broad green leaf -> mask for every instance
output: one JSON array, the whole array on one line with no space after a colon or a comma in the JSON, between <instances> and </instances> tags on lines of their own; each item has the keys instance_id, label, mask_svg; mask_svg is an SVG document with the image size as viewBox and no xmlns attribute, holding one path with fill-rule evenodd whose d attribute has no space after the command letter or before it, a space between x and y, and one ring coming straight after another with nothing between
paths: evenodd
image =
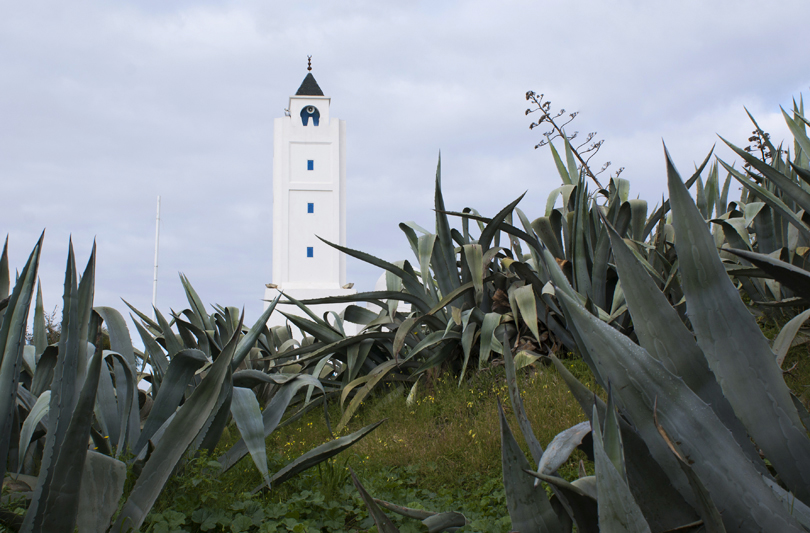
<instances>
[{"instance_id":1,"label":"broad green leaf","mask_svg":"<svg viewBox=\"0 0 810 533\"><path fill-rule=\"evenodd\" d=\"M379 508L372 497L368 493L362 485L352 469L350 468L351 477L354 484L361 496L369 511L369 515L373 518L379 533L399 533L399 530L393 523Z\"/></svg>"},{"instance_id":2,"label":"broad green leaf","mask_svg":"<svg viewBox=\"0 0 810 533\"><path fill-rule=\"evenodd\" d=\"M544 451L535 435L525 410L517 381L517 376L511 348L504 334L504 340L503 344L504 348L504 359L508 390L511 404L521 432L528 446L534 462L538 463L541 461Z\"/></svg>"},{"instance_id":3,"label":"broad green leaf","mask_svg":"<svg viewBox=\"0 0 810 533\"><path fill-rule=\"evenodd\" d=\"M660 361L669 371L683 379L687 386L712 408L749 457L763 473L768 473L745 429L736 416L696 342L693 335L686 327L675 310L653 280L638 258L613 229L608 227L613 251L620 280L630 280L622 286L640 345L653 357Z\"/></svg>"},{"instance_id":4,"label":"broad green leaf","mask_svg":"<svg viewBox=\"0 0 810 533\"><path fill-rule=\"evenodd\" d=\"M687 311L700 346L727 399L755 442L763 451L788 487L802 500L810 502L810 441L793 404L781 371L776 364L768 342L728 276L715 248L713 240L672 163L667 153L668 178L680 271L687 304Z\"/></svg>"},{"instance_id":5,"label":"broad green leaf","mask_svg":"<svg viewBox=\"0 0 810 533\"><path fill-rule=\"evenodd\" d=\"M205 354L197 349L184 349L177 353L169 364L161 386L156 396L151 410L144 424L143 429L133 450L136 455L144 448L155 433L176 410L183 398L192 377L207 361Z\"/></svg>"},{"instance_id":6,"label":"broad green leaf","mask_svg":"<svg viewBox=\"0 0 810 533\"><path fill-rule=\"evenodd\" d=\"M582 441L591 431L590 422L582 422L556 435L543 453L538 465L537 473L545 475L551 475L555 473L560 466L567 462L571 454L582 442Z\"/></svg>"},{"instance_id":7,"label":"broad green leaf","mask_svg":"<svg viewBox=\"0 0 810 533\"><path fill-rule=\"evenodd\" d=\"M421 282L414 276L409 274L402 268L386 261L377 258L369 254L337 245L323 239L319 239L328 245L350 256L383 269L402 280L403 285L408 292L417 298L410 302L418 307L423 312L427 312L430 308L430 302L428 298L424 293L424 288Z\"/></svg>"},{"instance_id":8,"label":"broad green leaf","mask_svg":"<svg viewBox=\"0 0 810 533\"><path fill-rule=\"evenodd\" d=\"M608 400L604 422L605 428L602 437L603 448L607 456L613 464L616 470L620 475L621 479L627 484L627 477L625 463L624 447L622 441L617 412L612 391L612 387L608 391Z\"/></svg>"},{"instance_id":9,"label":"broad green leaf","mask_svg":"<svg viewBox=\"0 0 810 533\"><path fill-rule=\"evenodd\" d=\"M780 283L788 287L798 295L806 299L810 299L810 273L807 271L764 254L751 252L742 250L727 250L730 252L752 263L768 274L769 274Z\"/></svg>"},{"instance_id":10,"label":"broad green leaf","mask_svg":"<svg viewBox=\"0 0 810 533\"><path fill-rule=\"evenodd\" d=\"M230 364L237 345L239 332L231 338L202 381L189 398L180 408L147 462L116 522L113 530L120 530L125 527L137 530L142 524L144 519L159 495L177 463L203 426L216 404L223 381L230 370Z\"/></svg>"},{"instance_id":11,"label":"broad green leaf","mask_svg":"<svg viewBox=\"0 0 810 533\"><path fill-rule=\"evenodd\" d=\"M532 285L526 285L519 288L514 291L514 297L522 319L526 324L536 339L540 340L537 311L537 304L534 291Z\"/></svg>"},{"instance_id":12,"label":"broad green leaf","mask_svg":"<svg viewBox=\"0 0 810 533\"><path fill-rule=\"evenodd\" d=\"M772 208L775 213L783 217L799 231L806 240L810 241L810 229L801 219L798 214L792 211L781 199L764 187L758 184L721 160L720 162L732 176L736 179L748 190L760 198Z\"/></svg>"},{"instance_id":13,"label":"broad green leaf","mask_svg":"<svg viewBox=\"0 0 810 533\"><path fill-rule=\"evenodd\" d=\"M9 298L0 329L0 480L5 474L13 423L19 375L27 330L28 316L36 280L43 237L41 235L22 271ZM0 276L2 276L2 265L5 261L7 272L7 253L5 248L0 262ZM1 286L4 280L0 279Z\"/></svg>"},{"instance_id":14,"label":"broad green leaf","mask_svg":"<svg viewBox=\"0 0 810 533\"><path fill-rule=\"evenodd\" d=\"M681 478L681 488L692 495L687 481L671 454L659 437L658 433L652 423L640 426L649 440L650 446L669 461L658 462L653 456L651 450L635 428L620 418L619 422L622 430L622 437L629 460L626 464L628 481L632 493L654 531L667 531L695 521L699 517L670 481L673 477L668 475L664 468L668 468L670 473ZM604 419L606 412L606 404L597 396L574 377L561 361L552 355L551 360L566 383L577 401L588 416L592 416L594 403L598 407L600 419ZM593 488L595 497L595 482Z\"/></svg>"},{"instance_id":15,"label":"broad green leaf","mask_svg":"<svg viewBox=\"0 0 810 533\"><path fill-rule=\"evenodd\" d=\"M561 179L564 184L573 185L568 171L562 161L558 152L552 143L548 143L552 153L554 161Z\"/></svg>"},{"instance_id":16,"label":"broad green leaf","mask_svg":"<svg viewBox=\"0 0 810 533\"><path fill-rule=\"evenodd\" d=\"M235 353L232 365L234 370L240 365L257 341L270 316L274 310L280 299L281 295L280 293L268 306L263 312L250 329L240 340Z\"/></svg>"},{"instance_id":17,"label":"broad green leaf","mask_svg":"<svg viewBox=\"0 0 810 533\"><path fill-rule=\"evenodd\" d=\"M79 380L76 385L80 386L84 379L91 354L87 352L89 340L95 342L95 339L88 339L88 330L90 326L93 309L94 287L95 279L95 267L96 245L94 241L88 262L84 271L80 278L78 289L78 327L80 354L78 361L78 371ZM91 333L95 337L95 331Z\"/></svg>"},{"instance_id":18,"label":"broad green leaf","mask_svg":"<svg viewBox=\"0 0 810 533\"><path fill-rule=\"evenodd\" d=\"M380 421L366 426L357 431L339 438L329 441L312 449L294 460L273 475L268 486L273 486L279 484L312 467L334 456L351 447L366 436L384 422L385 420Z\"/></svg>"},{"instance_id":19,"label":"broad green leaf","mask_svg":"<svg viewBox=\"0 0 810 533\"><path fill-rule=\"evenodd\" d=\"M183 343L178 339L176 334L173 332L169 323L158 309L154 309L156 318L161 329L167 354L170 360L177 353L184 348Z\"/></svg>"},{"instance_id":20,"label":"broad green leaf","mask_svg":"<svg viewBox=\"0 0 810 533\"><path fill-rule=\"evenodd\" d=\"M192 322L198 327L203 330L213 330L214 328L209 315L205 310L204 306L200 298L185 275L181 273L180 276L181 282L186 293L187 299L191 307L192 315Z\"/></svg>"},{"instance_id":21,"label":"broad green leaf","mask_svg":"<svg viewBox=\"0 0 810 533\"><path fill-rule=\"evenodd\" d=\"M19 457L18 461L20 466L18 473L21 469L35 429L44 416L48 414L51 392L45 390L37 399L33 407L30 411L24 422L20 432L19 447Z\"/></svg>"},{"instance_id":22,"label":"broad green leaf","mask_svg":"<svg viewBox=\"0 0 810 533\"><path fill-rule=\"evenodd\" d=\"M258 401L252 390L234 386L230 410L241 436L247 446L254 463L269 487L270 482L264 436L264 429L261 412Z\"/></svg>"},{"instance_id":23,"label":"broad green leaf","mask_svg":"<svg viewBox=\"0 0 810 533\"><path fill-rule=\"evenodd\" d=\"M663 446L665 455L655 455L659 464L669 464L676 460L660 438L652 420L653 409L656 404L660 423L675 442L679 442L683 453L693 461L693 468L713 496L727 526L733 525L743 531L801 531L800 526L789 517L755 468L711 409L677 377L672 374L658 361L624 335L592 315L577 302L562 293L558 294L572 322L572 327L577 329L604 376L608 378L622 407L649 445ZM685 481L684 476L676 462L675 468ZM673 470L667 467L668 475L673 476ZM734 486L739 490L729 491L728 486ZM748 505L750 501L758 502L757 506Z\"/></svg>"},{"instance_id":24,"label":"broad green leaf","mask_svg":"<svg viewBox=\"0 0 810 533\"><path fill-rule=\"evenodd\" d=\"M594 405L594 414L592 418L593 428L592 434L598 496L598 508L600 533L647 533L651 531L638 505L635 501L620 471L618 471L606 452L603 442L603 438L599 423L599 419Z\"/></svg>"},{"instance_id":25,"label":"broad green leaf","mask_svg":"<svg viewBox=\"0 0 810 533\"><path fill-rule=\"evenodd\" d=\"M447 295L460 285L458 270L456 266L456 255L445 207L441 187L441 157L439 156L436 173L434 199L434 203L436 222L436 231L437 239L434 245L434 250L431 263L441 293Z\"/></svg>"},{"instance_id":26,"label":"broad green leaf","mask_svg":"<svg viewBox=\"0 0 810 533\"><path fill-rule=\"evenodd\" d=\"M598 507L596 498L595 477L591 476L594 482L592 491L584 490L582 482L589 478L581 478L572 484L559 477L528 471L527 473L537 478L536 483L543 480L562 494L571 510L572 517L577 528L577 533L599 533L598 514ZM590 433L590 424L586 422L587 426Z\"/></svg>"},{"instance_id":27,"label":"broad green leaf","mask_svg":"<svg viewBox=\"0 0 810 533\"><path fill-rule=\"evenodd\" d=\"M137 369L134 352L129 332L124 319L118 311L110 307L101 306L94 309L104 321L110 336L111 351L121 355L122 359L114 358L113 365L116 376L122 376L128 371L134 375ZM127 431L127 441L131 449L138 440L140 433L140 421L139 406L136 386L128 387L127 382L119 378L116 382L116 391L119 398L124 398L128 391L133 400L129 414L129 423ZM128 370L123 367L128 366Z\"/></svg>"},{"instance_id":28,"label":"broad green leaf","mask_svg":"<svg viewBox=\"0 0 810 533\"><path fill-rule=\"evenodd\" d=\"M48 345L43 301L42 297L41 282L37 284L37 292L33 325L33 343L36 348L36 355L38 359Z\"/></svg>"},{"instance_id":29,"label":"broad green leaf","mask_svg":"<svg viewBox=\"0 0 810 533\"><path fill-rule=\"evenodd\" d=\"M123 494L126 477L126 464L114 458L89 450L85 459L81 480L81 493L79 497L77 524L78 531L85 533L105 533L109 528L112 517L118 507L119 500Z\"/></svg>"},{"instance_id":30,"label":"broad green leaf","mask_svg":"<svg viewBox=\"0 0 810 533\"><path fill-rule=\"evenodd\" d=\"M464 256L471 274L475 293L475 299L476 305L480 306L483 300L483 296L484 284L483 286L484 270L483 253L481 245L477 244L464 245Z\"/></svg>"},{"instance_id":31,"label":"broad green leaf","mask_svg":"<svg viewBox=\"0 0 810 533\"><path fill-rule=\"evenodd\" d=\"M525 471L530 469L530 465L515 439L506 420L502 407L499 402L498 406L501 431L502 463L504 486L506 494L507 506L512 523L511 529L523 533L556 533L564 531L548 499L544 490L535 487L532 479Z\"/></svg>"},{"instance_id":32,"label":"broad green leaf","mask_svg":"<svg viewBox=\"0 0 810 533\"><path fill-rule=\"evenodd\" d=\"M701 518L706 533L727 533L722 518L709 493L700 479L692 469L687 458L682 455L676 444L670 438L664 429L658 424L656 419L655 423L656 427L677 459L682 470L687 477L688 481L693 490L696 502L696 508ZM654 421L656 416L654 412Z\"/></svg>"},{"instance_id":33,"label":"broad green leaf","mask_svg":"<svg viewBox=\"0 0 810 533\"><path fill-rule=\"evenodd\" d=\"M772 349L776 357L777 366L781 367L795 337L801 327L810 317L810 309L807 310L792 318L780 331L773 343Z\"/></svg>"},{"instance_id":34,"label":"broad green leaf","mask_svg":"<svg viewBox=\"0 0 810 533\"><path fill-rule=\"evenodd\" d=\"M297 392L302 388L310 385L314 385L323 391L323 385L314 377L307 375L299 375L282 385L264 409L262 415L265 439L276 429L290 402ZM242 439L232 446L227 452L217 458L221 466L220 472L226 471L233 467L240 459L249 453L245 441ZM268 376L267 383L275 383Z\"/></svg>"},{"instance_id":35,"label":"broad green leaf","mask_svg":"<svg viewBox=\"0 0 810 533\"><path fill-rule=\"evenodd\" d=\"M78 513L81 489L80 482L88 449L87 444L90 438L90 431L100 370L103 360L100 345L88 365L83 385L63 439L59 444L51 476L47 481L49 486L46 494L38 499L38 505L35 510L29 508L23 527L23 531L54 533L73 533ZM41 475L38 481L36 493L42 494L41 485L44 480ZM58 410L51 408L51 416L58 416Z\"/></svg>"},{"instance_id":36,"label":"broad green leaf","mask_svg":"<svg viewBox=\"0 0 810 533\"><path fill-rule=\"evenodd\" d=\"M361 389L358 390L346 409L336 427L336 432L339 434L349 421L359 407L362 402L384 377L399 364L397 360L388 360L374 368L368 375L368 379Z\"/></svg>"},{"instance_id":37,"label":"broad green leaf","mask_svg":"<svg viewBox=\"0 0 810 533\"><path fill-rule=\"evenodd\" d=\"M465 315L462 326L462 335L461 342L464 359L459 377L459 387L463 383L472 349L475 338L475 334L477 327L477 323L469 320L471 314L471 310L465 311Z\"/></svg>"}]
</instances>

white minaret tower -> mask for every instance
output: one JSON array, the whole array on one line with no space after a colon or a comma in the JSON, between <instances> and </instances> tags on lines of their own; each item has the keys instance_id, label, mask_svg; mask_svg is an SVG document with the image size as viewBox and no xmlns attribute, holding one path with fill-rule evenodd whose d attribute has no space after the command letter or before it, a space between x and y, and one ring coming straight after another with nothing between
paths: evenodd
<instances>
[{"instance_id":1,"label":"white minaret tower","mask_svg":"<svg viewBox=\"0 0 810 533\"><path fill-rule=\"evenodd\" d=\"M265 293L265 300L273 300L280 290L298 300L353 294L355 290L342 288L346 285L345 256L316 237L346 246L346 206L345 121L330 117L330 98L324 95L312 74L308 72L296 94L290 97L286 116L274 119L273 202L273 260L272 281ZM330 310L340 313L347 305L319 305L311 308L319 316ZM268 323L270 327L284 324L286 320L279 312L273 312ZM304 315L296 306L281 305L276 308L289 314Z\"/></svg>"}]
</instances>

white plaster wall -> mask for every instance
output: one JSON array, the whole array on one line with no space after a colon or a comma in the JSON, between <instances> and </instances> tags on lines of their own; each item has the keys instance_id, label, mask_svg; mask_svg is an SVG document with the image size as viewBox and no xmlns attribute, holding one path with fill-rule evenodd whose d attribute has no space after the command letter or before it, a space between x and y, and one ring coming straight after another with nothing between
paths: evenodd
<instances>
[{"instance_id":1,"label":"white plaster wall","mask_svg":"<svg viewBox=\"0 0 810 533\"><path fill-rule=\"evenodd\" d=\"M299 300L354 294L355 290L342 288L346 283L345 256L315 236L346 246L346 121L330 118L329 97L292 96L289 103L290 116L274 119L273 201L273 269L272 282L276 287L265 290L265 308L280 290ZM319 126L314 126L312 120L304 127L300 115L301 109L313 105L320 113ZM342 312L348 304L313 305L312 310L319 316L328 311ZM286 320L279 312L274 312L267 323L270 327L285 324ZM284 305L276 309L301 316L305 314L294 306ZM354 325L346 324L348 335L357 333ZM310 159L314 161L314 170L308 170L306 162ZM314 203L314 213L307 213L307 203ZM307 247L313 247L313 258L307 257Z\"/></svg>"}]
</instances>

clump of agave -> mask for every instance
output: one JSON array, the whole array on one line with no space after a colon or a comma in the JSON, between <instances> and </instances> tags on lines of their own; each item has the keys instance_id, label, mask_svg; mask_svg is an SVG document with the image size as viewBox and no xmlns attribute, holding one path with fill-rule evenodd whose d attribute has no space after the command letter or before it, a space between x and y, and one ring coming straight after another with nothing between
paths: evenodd
<instances>
[{"instance_id":1,"label":"clump of agave","mask_svg":"<svg viewBox=\"0 0 810 533\"><path fill-rule=\"evenodd\" d=\"M738 287L726 271L743 267L732 263L722 234L710 232L706 194L699 177L709 158L684 185L668 154L666 158L670 198L647 221L639 216L633 224L633 206L611 207L610 194L623 188L615 179L605 206L598 205L584 193L584 178L554 193L570 196L562 202L569 212L524 225L524 233L501 219L499 229L529 245L531 252L520 261L505 261L505 270L526 281L522 303L514 305L526 327L535 330L553 314L608 394L606 403L573 377L553 354L549 356L591 421L562 432L543 450L522 407L512 347L520 345L517 326L500 330L513 410L537 468L531 468L501 415L503 471L512 530L528 532L578 532L751 531L809 531L810 522L810 441L807 430L810 417L801 401L787 388L782 375L779 342L789 345L800 324L787 325L772 348L740 295L741 277L763 277L752 268L732 272ZM785 261L735 249L734 254L749 261L779 281L781 298L806 286L807 273ZM593 456L597 473L568 483L555 473L577 446ZM379 530L395 531L379 507L420 519L413 511L371 499ZM806 171L810 144L799 148L791 168L799 175ZM463 525L463 518L441 514L449 522L430 530L438 531ZM725 217L713 222L724 230L737 227ZM783 198L797 191L783 184L777 194ZM698 182L697 206L687 187ZM752 187L766 204L773 196ZM540 484L548 484L554 496L549 499ZM801 217L782 213L790 225ZM763 176L771 172L751 163ZM602 275L612 283L593 282ZM645 240L657 225L655 237Z\"/></svg>"},{"instance_id":2,"label":"clump of agave","mask_svg":"<svg viewBox=\"0 0 810 533\"><path fill-rule=\"evenodd\" d=\"M311 367L276 364L277 358L293 345L285 328L268 329L266 324L275 302L247 329L237 308L218 308L210 316L186 277L181 277L191 307L172 316L173 325L156 309L154 321L135 309L135 323L147 352L134 350L124 318L112 307L94 307L95 247L80 280L71 243L66 267L60 340L48 346L41 292L37 289L32 344L26 344L26 331L43 240L41 236L10 294L7 246L0 260L0 291L2 322L0 337L0 480L9 474L17 491L10 498L24 497L29 502L24 517L6 511L0 512L0 522L17 532L93 532L138 530L173 472L182 467L185 459L202 450L213 451L229 423L235 425L243 438L217 459L223 473L249 454L265 482L255 490L266 489L350 447L380 424L376 423L312 449L273 474L268 471L265 438L278 426L288 407L296 405L299 412L326 402L327 388ZM138 478L122 502L127 471L126 456ZM102 348L102 324L109 331L110 351ZM151 386L138 387L144 378Z\"/></svg>"}]
</instances>

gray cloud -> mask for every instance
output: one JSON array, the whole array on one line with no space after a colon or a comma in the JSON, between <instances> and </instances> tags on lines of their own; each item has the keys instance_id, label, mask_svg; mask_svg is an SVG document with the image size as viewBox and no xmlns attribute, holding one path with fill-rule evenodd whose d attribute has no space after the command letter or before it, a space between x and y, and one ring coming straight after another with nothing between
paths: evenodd
<instances>
[{"instance_id":1,"label":"gray cloud","mask_svg":"<svg viewBox=\"0 0 810 533\"><path fill-rule=\"evenodd\" d=\"M528 189L523 210L536 217L558 180L548 149L532 150L540 135L529 131L524 94L530 88L544 93L559 107L583 112L571 127L584 134L594 130L607 141L598 159L625 167L634 193L654 204L664 191L662 138L685 173L717 142L716 132L742 144L752 128L742 108L746 105L777 140L787 134L778 111L810 84L810 63L802 36L810 7L802 1L780 1L778 14L763 13L761 3L746 1L657 3L625 1L597 2L258 2L104 2L88 0L65 3L53 2L6 3L0 27L0 194L5 199L1 228L10 234L12 264L20 266L42 228L47 228L41 275L48 307L58 306L68 237L72 233L80 263L85 261L94 237L99 247L96 303L122 309L121 296L145 311L151 299L155 196L163 199L159 307L181 309L185 304L176 272L185 272L206 302L245 306L250 318L260 312L264 283L271 281L272 118L280 116L304 75L305 56L312 53L315 76L348 127L348 244L393 261L411 254L397 224L410 219L432 228L432 189L438 153L441 149L446 201L451 210L471 206L489 215ZM348 276L360 289L370 289L380 272L349 259Z\"/></svg>"}]
</instances>

